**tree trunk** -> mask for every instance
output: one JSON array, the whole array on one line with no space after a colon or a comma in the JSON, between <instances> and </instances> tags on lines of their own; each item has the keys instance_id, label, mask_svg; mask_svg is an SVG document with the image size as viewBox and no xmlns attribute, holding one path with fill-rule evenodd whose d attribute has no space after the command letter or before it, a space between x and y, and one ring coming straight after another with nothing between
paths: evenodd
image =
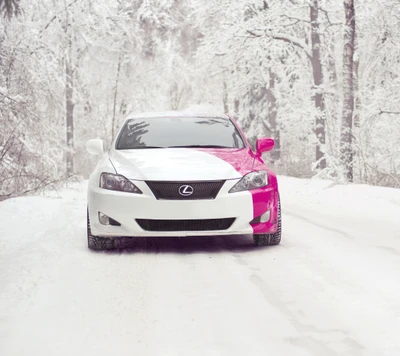
<instances>
[{"instance_id":1,"label":"tree trunk","mask_svg":"<svg viewBox=\"0 0 400 356\"><path fill-rule=\"evenodd\" d=\"M235 97L234 102L234 115L236 118L239 117L239 111L240 105L240 101L238 97Z\"/></svg>"},{"instance_id":2,"label":"tree trunk","mask_svg":"<svg viewBox=\"0 0 400 356\"><path fill-rule=\"evenodd\" d=\"M316 149L316 153L317 169L322 169L326 168L325 145L325 103L322 85L323 81L323 75L320 51L321 41L319 31L319 0L312 0L310 7L311 35L312 57L311 61L312 63L313 75L315 94L314 100L317 113L316 112L315 125L316 125L315 130L317 140Z\"/></svg>"},{"instance_id":3,"label":"tree trunk","mask_svg":"<svg viewBox=\"0 0 400 356\"><path fill-rule=\"evenodd\" d=\"M270 68L269 71L269 83L266 94L267 98L268 106L268 119L270 126L271 134L275 141L275 148L271 152L270 156L273 162L274 162L280 158L280 133L278 129L277 120L277 101L274 93L275 89L275 75Z\"/></svg>"},{"instance_id":4,"label":"tree trunk","mask_svg":"<svg viewBox=\"0 0 400 356\"><path fill-rule=\"evenodd\" d=\"M118 61L117 72L115 86L114 94L113 109L112 126L112 130L111 141L114 140L115 134L115 126L116 110L117 98L119 81L121 65L122 58L122 54L120 53Z\"/></svg>"},{"instance_id":5,"label":"tree trunk","mask_svg":"<svg viewBox=\"0 0 400 356\"><path fill-rule=\"evenodd\" d=\"M344 0L345 16L344 46L343 51L343 106L341 132L340 146L341 160L344 167L344 172L347 179L351 182L353 181L353 154L352 139L353 135L352 130L353 122L354 100L354 61L355 39L355 15L354 0Z\"/></svg>"},{"instance_id":6,"label":"tree trunk","mask_svg":"<svg viewBox=\"0 0 400 356\"><path fill-rule=\"evenodd\" d=\"M74 154L74 131L73 112L74 108L73 97L73 79L72 56L72 40L68 22L67 25L66 31L67 41L67 46L65 62L66 78L66 143L67 147L66 156L66 168L67 178L73 174L74 168L73 156Z\"/></svg>"},{"instance_id":7,"label":"tree trunk","mask_svg":"<svg viewBox=\"0 0 400 356\"><path fill-rule=\"evenodd\" d=\"M228 93L227 84L225 80L223 82L223 101L224 111L225 113L229 113L228 97Z\"/></svg>"},{"instance_id":8,"label":"tree trunk","mask_svg":"<svg viewBox=\"0 0 400 356\"><path fill-rule=\"evenodd\" d=\"M354 102L353 125L353 129L360 129L360 116L362 104L361 99L361 94L359 91L359 67L360 63L358 43L358 38L357 33L354 26L354 46L353 63L354 69L353 67L354 76L353 74L354 80ZM355 13L354 18L355 20Z\"/></svg>"},{"instance_id":9,"label":"tree trunk","mask_svg":"<svg viewBox=\"0 0 400 356\"><path fill-rule=\"evenodd\" d=\"M361 132L360 128L362 101L360 90L359 77L359 67L360 63L359 54L357 32L355 32L354 67L354 105L353 120L352 137L354 141L352 142L353 146L353 153L356 157L353 157L353 178L354 180L355 170L357 170L357 174L360 180L364 179L365 166L364 166L362 149L360 144L361 140L360 134Z\"/></svg>"},{"instance_id":10,"label":"tree trunk","mask_svg":"<svg viewBox=\"0 0 400 356\"><path fill-rule=\"evenodd\" d=\"M339 121L340 115L339 110L340 112L340 102L341 98L340 87L338 83L338 77L336 65L336 60L334 56L335 50L335 44L331 43L330 50L331 54L328 57L328 65L327 69L329 74L329 86L331 91L333 90L334 94L332 96L332 105L331 103L333 113L332 114L333 121L335 122ZM329 108L329 103L328 106Z\"/></svg>"}]
</instances>

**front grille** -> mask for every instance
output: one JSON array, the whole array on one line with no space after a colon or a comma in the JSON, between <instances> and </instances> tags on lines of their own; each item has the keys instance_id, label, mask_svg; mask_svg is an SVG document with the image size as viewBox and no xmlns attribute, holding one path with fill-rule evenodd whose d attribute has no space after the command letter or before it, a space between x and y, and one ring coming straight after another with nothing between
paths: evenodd
<instances>
[{"instance_id":1,"label":"front grille","mask_svg":"<svg viewBox=\"0 0 400 356\"><path fill-rule=\"evenodd\" d=\"M220 190L224 183L224 181L220 181L182 182L168 182L150 181L146 181L147 184L153 193L156 199L177 200L190 200L211 199L215 199ZM188 195L182 195L180 192L180 188L182 190L184 186L190 186L189 191L192 191L192 194Z\"/></svg>"},{"instance_id":2,"label":"front grille","mask_svg":"<svg viewBox=\"0 0 400 356\"><path fill-rule=\"evenodd\" d=\"M221 219L214 219L192 220L162 220L140 219L136 219L136 222L139 224L141 228L147 231L157 231L161 232L174 231L210 231L225 230L229 229L235 220L235 218L225 218Z\"/></svg>"}]
</instances>

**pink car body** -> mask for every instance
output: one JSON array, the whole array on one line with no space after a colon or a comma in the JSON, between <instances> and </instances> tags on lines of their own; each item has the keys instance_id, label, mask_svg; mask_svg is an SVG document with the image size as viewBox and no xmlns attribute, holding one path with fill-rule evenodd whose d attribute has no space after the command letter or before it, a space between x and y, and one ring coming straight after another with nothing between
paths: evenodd
<instances>
[{"instance_id":1,"label":"pink car body","mask_svg":"<svg viewBox=\"0 0 400 356\"><path fill-rule=\"evenodd\" d=\"M92 140L87 143L88 152L101 155L98 165L90 177L88 191L88 236L94 237L113 238L124 236L144 237L149 236L201 236L250 234L267 236L267 240L274 234L280 232L280 208L277 178L273 171L268 168L261 157L262 153L273 149L274 141L268 138L258 139L255 153L237 123L227 115L205 115L174 113L151 114L129 116L108 153L103 151L102 140ZM171 145L171 142L191 141L180 132L176 139L173 135L175 131L180 131L186 125L191 128L194 141L205 132L204 137L214 136L216 141L227 129L235 142L234 147L226 147L227 137L223 145ZM219 184L213 196L203 196L206 184ZM191 127L192 123L196 123L196 133ZM142 145L143 136L147 145ZM153 142L157 142L161 146L154 146Z\"/></svg>"}]
</instances>

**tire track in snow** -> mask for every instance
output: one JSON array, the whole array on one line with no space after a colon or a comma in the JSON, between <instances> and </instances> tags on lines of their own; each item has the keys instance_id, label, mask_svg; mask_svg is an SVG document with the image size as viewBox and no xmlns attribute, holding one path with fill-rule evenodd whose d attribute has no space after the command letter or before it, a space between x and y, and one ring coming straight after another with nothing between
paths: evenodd
<instances>
[{"instance_id":1,"label":"tire track in snow","mask_svg":"<svg viewBox=\"0 0 400 356\"><path fill-rule=\"evenodd\" d=\"M277 293L260 274L260 268L253 266L244 259L238 253L232 253L231 256L236 263L249 269L250 271L250 280L254 285L262 294L266 302L272 305L284 315L296 329L300 336L288 339L291 344L301 347L308 351L312 351L312 355L322 355L333 356L338 355L338 352L329 347L327 341L322 339L327 337L330 339L335 338L340 340L346 348L346 354L356 356L363 355L364 347L361 345L344 330L338 329L326 329L322 330L311 324L307 324L300 321L296 313L290 310L290 305L282 301L282 299ZM277 246L261 248L266 253L275 250L284 248L283 244ZM224 246L232 252L235 250L224 240Z\"/></svg>"}]
</instances>

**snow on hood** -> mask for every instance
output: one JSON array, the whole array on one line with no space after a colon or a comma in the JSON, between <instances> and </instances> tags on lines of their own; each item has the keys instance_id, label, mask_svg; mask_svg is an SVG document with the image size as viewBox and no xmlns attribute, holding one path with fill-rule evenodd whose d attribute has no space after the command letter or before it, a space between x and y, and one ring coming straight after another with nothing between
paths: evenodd
<instances>
[{"instance_id":1,"label":"snow on hood","mask_svg":"<svg viewBox=\"0 0 400 356\"><path fill-rule=\"evenodd\" d=\"M253 159L250 155L248 149L204 149L182 148L162 148L160 149L143 149L121 150L112 150L110 153L110 159L118 174L120 174L130 179L143 180L168 180L172 181L187 180L205 180L234 179L241 178L243 175L251 170Z\"/></svg>"}]
</instances>

